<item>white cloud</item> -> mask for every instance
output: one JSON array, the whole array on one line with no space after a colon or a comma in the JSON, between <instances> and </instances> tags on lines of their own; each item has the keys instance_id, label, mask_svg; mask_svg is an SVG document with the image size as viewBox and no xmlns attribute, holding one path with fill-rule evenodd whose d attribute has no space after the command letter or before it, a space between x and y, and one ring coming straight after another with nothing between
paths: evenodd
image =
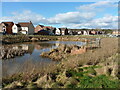
<instances>
[{"instance_id":1,"label":"white cloud","mask_svg":"<svg viewBox=\"0 0 120 90\"><path fill-rule=\"evenodd\" d=\"M107 28L111 29L109 28L116 29L117 29L118 25L118 16L114 16L108 15L110 16L105 16L101 18L94 19L88 22L86 22L88 21L77 24L68 24L67 27L72 28ZM65 27L65 26L64 25L64 27Z\"/></svg>"},{"instance_id":2,"label":"white cloud","mask_svg":"<svg viewBox=\"0 0 120 90\"><path fill-rule=\"evenodd\" d=\"M39 14L33 12L29 10L26 10L22 12L13 12L12 15L14 16L6 17L2 17L0 20L1 21L12 21L17 22L26 21L30 21L30 20L35 24L33 25L38 25L40 23L52 25L57 25L55 24L62 25L64 26L62 27L77 28L84 28L82 27L91 28L117 28L118 26L118 16L115 16L109 15L99 18L94 18L95 16L99 14L100 13L96 13L102 9L100 8L115 7L118 5L113 3L112 3L108 1L104 1L100 2L102 1L91 4L83 5L78 8L79 10L80 11L69 12L56 14L54 17L46 18L43 16ZM103 15L106 14L105 12Z\"/></svg>"},{"instance_id":3,"label":"white cloud","mask_svg":"<svg viewBox=\"0 0 120 90\"><path fill-rule=\"evenodd\" d=\"M63 24L72 23L78 23L86 21L84 20L89 20L93 18L95 15L95 13L89 12L91 13L87 13L73 12L68 12L66 13L62 13L58 14L54 17L47 19L51 22L49 23L65 23Z\"/></svg>"},{"instance_id":4,"label":"white cloud","mask_svg":"<svg viewBox=\"0 0 120 90\"><path fill-rule=\"evenodd\" d=\"M78 10L86 12L84 11L101 11L105 9L106 8L108 8L113 7L111 8L116 7L118 7L118 4L108 1L98 1L100 2L96 2L91 4L84 5L77 7Z\"/></svg>"},{"instance_id":5,"label":"white cloud","mask_svg":"<svg viewBox=\"0 0 120 90\"><path fill-rule=\"evenodd\" d=\"M4 21L8 21L21 22L26 21L24 22L28 21L32 21L34 24L43 23L48 23L48 20L44 17L41 15L34 13L33 12L29 10L26 10L22 12L13 12L12 15L14 16L8 17L2 17L0 20L0 22Z\"/></svg>"}]
</instances>

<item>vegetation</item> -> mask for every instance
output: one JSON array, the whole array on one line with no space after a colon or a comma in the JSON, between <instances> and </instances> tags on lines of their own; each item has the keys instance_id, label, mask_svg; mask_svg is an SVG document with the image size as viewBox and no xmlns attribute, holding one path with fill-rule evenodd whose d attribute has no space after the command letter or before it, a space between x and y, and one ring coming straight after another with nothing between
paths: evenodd
<instances>
[{"instance_id":1,"label":"vegetation","mask_svg":"<svg viewBox=\"0 0 120 90\"><path fill-rule=\"evenodd\" d=\"M57 65L48 65L48 67L39 68L40 64L35 65L35 64L28 62L25 65L24 63L25 66L22 72L19 72L19 73L12 76L4 77L3 76L3 80L2 84L3 88L119 88L120 81L119 80L120 76L119 75L120 71L118 71L118 59L120 56L120 54L118 50L118 38L102 38L100 45L100 48L96 49L92 49L87 51L86 53L74 55L69 55L64 59Z\"/></svg>"},{"instance_id":2,"label":"vegetation","mask_svg":"<svg viewBox=\"0 0 120 90\"><path fill-rule=\"evenodd\" d=\"M93 38L99 38L99 37L103 38L106 36L100 35L86 35L88 36L84 35L77 35L79 36L71 35L59 36L55 36L41 35L4 35L0 36L0 41L4 44L8 44L19 43L24 42L39 41L48 41L53 40L51 41L55 40L59 40L72 41L85 41L85 37L86 39Z\"/></svg>"}]
</instances>

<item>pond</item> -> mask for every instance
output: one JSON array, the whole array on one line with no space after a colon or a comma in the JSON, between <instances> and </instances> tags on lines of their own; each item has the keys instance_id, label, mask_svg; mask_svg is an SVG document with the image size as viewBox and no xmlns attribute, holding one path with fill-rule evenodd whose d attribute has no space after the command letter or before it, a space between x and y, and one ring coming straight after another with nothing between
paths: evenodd
<instances>
[{"instance_id":1,"label":"pond","mask_svg":"<svg viewBox=\"0 0 120 90\"><path fill-rule=\"evenodd\" d=\"M18 72L19 71L23 71L19 69L22 68L20 69L25 69L21 67L24 67L25 64L31 63L35 65L36 65L36 64L40 66L38 67L42 67L44 64L44 66L50 64L54 64L59 63L48 58L43 58L39 55L43 52L49 51L50 49L55 48L59 46L59 44L74 44L80 46L85 45L85 43L77 41L47 41L45 42L31 42L21 43L6 45L4 45L4 47L8 47L8 46L13 49L21 48L22 50L26 50L27 52L27 53L23 55L25 56L17 56L17 57L6 60L3 60L2 62L3 72L3 76L10 75Z\"/></svg>"}]
</instances>

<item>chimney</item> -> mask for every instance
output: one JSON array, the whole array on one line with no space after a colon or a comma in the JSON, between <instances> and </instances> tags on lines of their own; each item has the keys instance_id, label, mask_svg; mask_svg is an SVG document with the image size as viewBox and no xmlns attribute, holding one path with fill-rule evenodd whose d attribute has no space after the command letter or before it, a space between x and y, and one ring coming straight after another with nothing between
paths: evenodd
<instances>
[{"instance_id":1,"label":"chimney","mask_svg":"<svg viewBox=\"0 0 120 90\"><path fill-rule=\"evenodd\" d=\"M32 23L31 20L30 23Z\"/></svg>"}]
</instances>

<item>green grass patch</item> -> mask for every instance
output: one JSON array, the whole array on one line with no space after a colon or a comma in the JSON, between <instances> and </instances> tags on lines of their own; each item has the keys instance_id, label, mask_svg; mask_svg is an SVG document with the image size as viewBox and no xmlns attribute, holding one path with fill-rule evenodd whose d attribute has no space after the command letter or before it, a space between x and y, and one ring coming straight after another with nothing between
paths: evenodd
<instances>
[{"instance_id":1,"label":"green grass patch","mask_svg":"<svg viewBox=\"0 0 120 90\"><path fill-rule=\"evenodd\" d=\"M94 68L100 68L100 66L92 66L88 67L81 68L82 70L81 71L69 70L69 75L70 73L72 77L78 81L78 83L76 85L70 84L66 87L70 88L119 88L120 81L118 80L112 80L112 77L106 76L107 75L102 75L96 76L96 72L95 72ZM95 76L91 76L88 74L91 74Z\"/></svg>"}]
</instances>

